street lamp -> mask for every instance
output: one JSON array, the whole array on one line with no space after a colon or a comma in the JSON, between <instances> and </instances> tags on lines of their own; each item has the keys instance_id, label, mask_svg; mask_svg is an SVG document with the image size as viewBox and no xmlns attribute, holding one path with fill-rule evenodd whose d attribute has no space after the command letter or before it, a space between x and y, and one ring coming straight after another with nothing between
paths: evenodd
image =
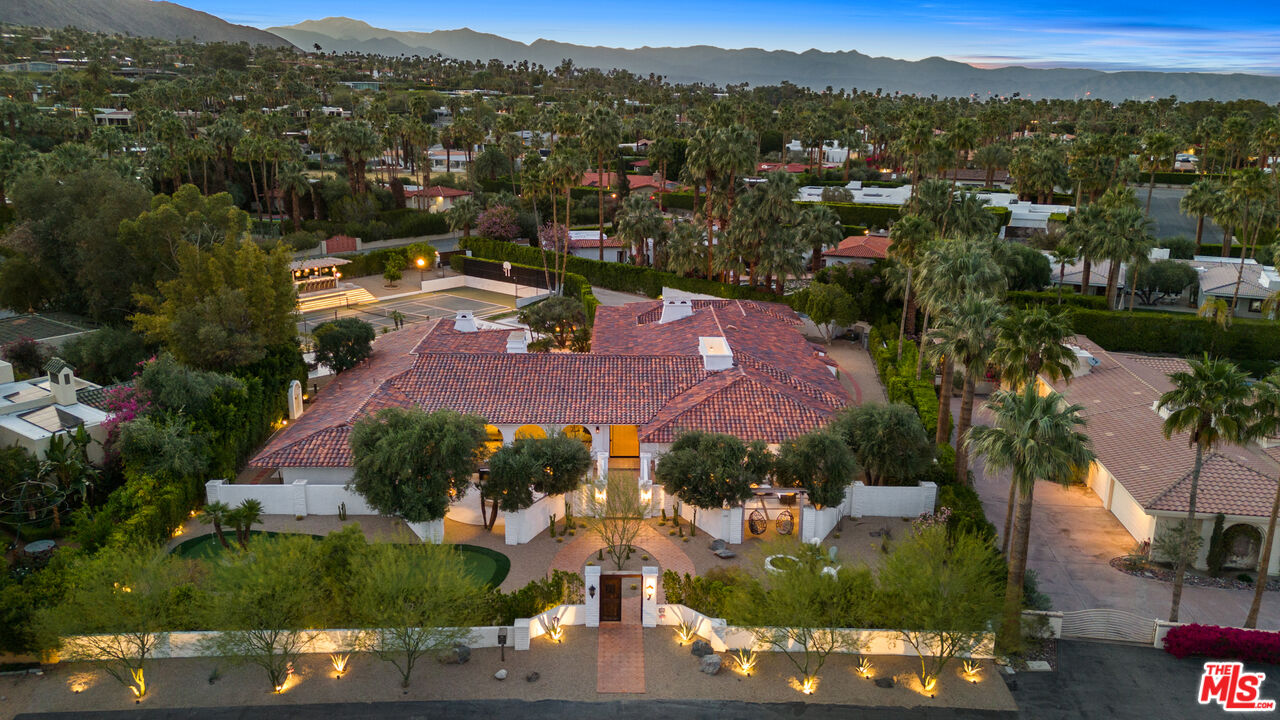
<instances>
[{"instance_id":1,"label":"street lamp","mask_svg":"<svg viewBox=\"0 0 1280 720\"><path fill-rule=\"evenodd\" d=\"M418 257L416 260L416 264L419 270L420 282L420 287L423 281L423 273L425 266L426 262L423 257Z\"/></svg>"}]
</instances>

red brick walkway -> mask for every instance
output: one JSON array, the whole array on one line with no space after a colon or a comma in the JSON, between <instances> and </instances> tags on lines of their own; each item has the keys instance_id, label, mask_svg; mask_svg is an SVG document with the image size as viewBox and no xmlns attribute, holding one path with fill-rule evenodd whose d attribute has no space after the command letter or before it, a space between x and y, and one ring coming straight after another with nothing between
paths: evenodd
<instances>
[{"instance_id":1,"label":"red brick walkway","mask_svg":"<svg viewBox=\"0 0 1280 720\"><path fill-rule=\"evenodd\" d=\"M696 570L691 560L681 547L646 524L642 528L632 545L641 548L652 557L660 571L671 570L679 574L696 574ZM551 563L550 568L580 574L587 560L595 560L595 555L604 545L597 536L587 530L579 530L579 535L559 551ZM658 602L665 602L660 580ZM610 567L607 555L603 565L606 570Z\"/></svg>"},{"instance_id":2,"label":"red brick walkway","mask_svg":"<svg viewBox=\"0 0 1280 720\"><path fill-rule=\"evenodd\" d=\"M640 623L640 602L638 597L624 598L622 605L622 622L601 622L598 635L597 693L646 693L643 629Z\"/></svg>"}]
</instances>

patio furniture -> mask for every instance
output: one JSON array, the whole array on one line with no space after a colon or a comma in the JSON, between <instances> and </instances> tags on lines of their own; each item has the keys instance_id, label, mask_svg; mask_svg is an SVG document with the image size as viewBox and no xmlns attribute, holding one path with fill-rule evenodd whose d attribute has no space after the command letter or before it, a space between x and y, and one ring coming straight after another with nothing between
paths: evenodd
<instances>
[{"instance_id":1,"label":"patio furniture","mask_svg":"<svg viewBox=\"0 0 1280 720\"><path fill-rule=\"evenodd\" d=\"M750 515L748 521L748 528L752 535L761 535L767 530L768 522L766 516L759 510L753 510Z\"/></svg>"},{"instance_id":2,"label":"patio furniture","mask_svg":"<svg viewBox=\"0 0 1280 720\"><path fill-rule=\"evenodd\" d=\"M779 535L790 535L794 529L794 518L789 510L784 510L778 515L775 527Z\"/></svg>"}]
</instances>

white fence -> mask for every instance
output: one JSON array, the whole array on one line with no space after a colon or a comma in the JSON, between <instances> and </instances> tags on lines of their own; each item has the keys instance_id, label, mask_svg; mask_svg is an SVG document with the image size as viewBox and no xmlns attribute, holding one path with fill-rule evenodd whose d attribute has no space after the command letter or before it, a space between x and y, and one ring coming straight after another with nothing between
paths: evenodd
<instances>
[{"instance_id":1,"label":"white fence","mask_svg":"<svg viewBox=\"0 0 1280 720\"><path fill-rule=\"evenodd\" d=\"M924 482L916 486L867 486L859 480L848 488L843 508L848 515L856 518L866 516L911 518L934 510L937 496L937 485L930 482Z\"/></svg>"},{"instance_id":2,"label":"white fence","mask_svg":"<svg viewBox=\"0 0 1280 720\"><path fill-rule=\"evenodd\" d=\"M308 515L338 515L341 506L345 504L346 512L351 515L377 515L376 511L369 507L362 497L341 485L325 484L312 484L305 480L296 480L288 484L228 484L224 480L219 479L206 482L206 502L222 502L234 507L247 499L255 499L262 503L264 514L279 514L300 517Z\"/></svg>"},{"instance_id":3,"label":"white fence","mask_svg":"<svg viewBox=\"0 0 1280 720\"><path fill-rule=\"evenodd\" d=\"M551 513L562 519L565 515L565 495L544 496L533 503L530 507L515 513L502 512L506 545L517 545L530 542L540 533L549 527Z\"/></svg>"},{"instance_id":4,"label":"white fence","mask_svg":"<svg viewBox=\"0 0 1280 720\"><path fill-rule=\"evenodd\" d=\"M728 625L723 619L709 617L683 605L675 604L665 604L658 607L658 626L676 626L683 622L693 626L697 635L708 641L715 653L739 649L752 649L760 652L779 651L772 645L760 643L755 633L749 628ZM904 641L904 635L898 630L843 628L836 631L851 637L850 649L844 652L858 652L870 655L916 655L916 649ZM965 656L974 658L985 659L993 657L994 635L989 633L981 638L975 650ZM800 649L796 645L791 650Z\"/></svg>"},{"instance_id":5,"label":"white fence","mask_svg":"<svg viewBox=\"0 0 1280 720\"><path fill-rule=\"evenodd\" d=\"M474 288L511 296L516 298L516 307L523 307L551 295L541 288L519 285L514 283L465 275L455 275L447 277L421 281L421 289L425 292L438 292L463 287Z\"/></svg>"}]
</instances>

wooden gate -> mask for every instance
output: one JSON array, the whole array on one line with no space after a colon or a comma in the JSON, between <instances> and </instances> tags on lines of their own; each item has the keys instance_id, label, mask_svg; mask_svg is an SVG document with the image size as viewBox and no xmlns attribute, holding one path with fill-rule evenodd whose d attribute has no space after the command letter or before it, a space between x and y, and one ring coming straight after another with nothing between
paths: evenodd
<instances>
[{"instance_id":1,"label":"wooden gate","mask_svg":"<svg viewBox=\"0 0 1280 720\"><path fill-rule=\"evenodd\" d=\"M1092 609L1080 611L1062 612L1063 619L1061 635L1065 638L1080 638L1152 645L1154 641L1157 621L1123 611L1110 609Z\"/></svg>"}]
</instances>

